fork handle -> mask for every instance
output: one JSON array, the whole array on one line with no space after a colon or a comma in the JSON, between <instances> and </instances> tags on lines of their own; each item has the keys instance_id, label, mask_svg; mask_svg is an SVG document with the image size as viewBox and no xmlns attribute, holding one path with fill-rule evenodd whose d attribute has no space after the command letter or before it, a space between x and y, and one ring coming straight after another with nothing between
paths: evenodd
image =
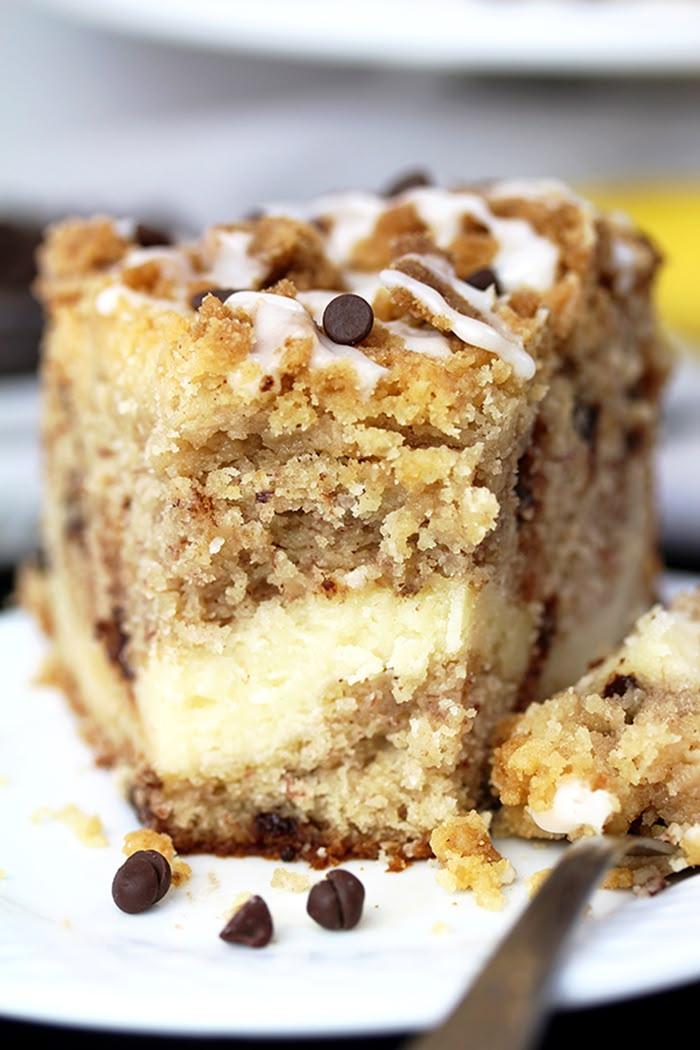
<instances>
[{"instance_id":1,"label":"fork handle","mask_svg":"<svg viewBox=\"0 0 700 1050\"><path fill-rule=\"evenodd\" d=\"M409 1044L409 1050L524 1050L534 1045L546 1018L551 980L564 945L591 894L607 869L618 861L625 849L618 839L588 838L581 840L570 847L487 963L465 997L445 1023Z\"/></svg>"}]
</instances>

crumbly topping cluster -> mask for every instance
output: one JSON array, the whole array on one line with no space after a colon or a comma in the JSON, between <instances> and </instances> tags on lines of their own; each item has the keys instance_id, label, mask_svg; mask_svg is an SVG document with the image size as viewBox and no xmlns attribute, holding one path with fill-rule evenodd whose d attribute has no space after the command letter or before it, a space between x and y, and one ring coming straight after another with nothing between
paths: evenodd
<instances>
[{"instance_id":1,"label":"crumbly topping cluster","mask_svg":"<svg viewBox=\"0 0 700 1050\"><path fill-rule=\"evenodd\" d=\"M529 837L575 837L592 832L625 833L632 827L667 838L683 847L692 864L698 861L692 845L697 836L700 786L696 756L700 747L700 717L697 703L700 686L700 587L679 596L667 611L658 605L643 616L623 645L573 687L506 720L494 753L492 781L499 800L506 808L505 823L509 831ZM642 651L651 654L648 663L638 658Z\"/></svg>"},{"instance_id":2,"label":"crumbly topping cluster","mask_svg":"<svg viewBox=\"0 0 700 1050\"><path fill-rule=\"evenodd\" d=\"M610 283L647 282L655 260L652 250L633 231L620 228L606 245L593 209L557 183L500 183L449 189L414 184L391 189L388 196L346 192L301 205L270 205L258 218L210 227L199 241L174 246L136 224L99 217L89 221L66 221L52 230L43 249L39 293L53 306L86 294L86 279L100 315L128 314L138 307L176 315L197 341L204 363L216 368L245 401L265 404L265 395L280 394L291 380L310 384L317 397L385 402L415 382L433 384L440 374L461 381L470 376L470 393L480 385L519 387L542 369L547 353L547 330L554 326L559 337L573 326L582 292L593 266L611 272ZM431 397L421 388L413 394L420 400Z\"/></svg>"},{"instance_id":3,"label":"crumbly topping cluster","mask_svg":"<svg viewBox=\"0 0 700 1050\"><path fill-rule=\"evenodd\" d=\"M477 904L490 910L499 910L505 903L502 887L515 881L516 873L511 863L498 852L489 836L490 815L471 811L447 821L433 831L430 841L431 848L439 864L438 880L449 892L472 890Z\"/></svg>"}]
</instances>

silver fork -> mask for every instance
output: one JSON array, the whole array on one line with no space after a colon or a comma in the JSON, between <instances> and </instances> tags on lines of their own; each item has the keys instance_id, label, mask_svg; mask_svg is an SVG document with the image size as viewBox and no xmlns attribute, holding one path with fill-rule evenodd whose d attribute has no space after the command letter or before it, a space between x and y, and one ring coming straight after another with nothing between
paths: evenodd
<instances>
[{"instance_id":1,"label":"silver fork","mask_svg":"<svg viewBox=\"0 0 700 1050\"><path fill-rule=\"evenodd\" d=\"M500 944L464 997L441 1025L432 1031L409 1042L405 1050L509 1050L530 1050L535 1044L548 1014L552 979L566 942L593 891L608 868L615 866L624 856L632 854L668 854L677 852L677 848L658 840L640 837L595 836L579 840L568 848L545 882Z\"/></svg>"}]
</instances>

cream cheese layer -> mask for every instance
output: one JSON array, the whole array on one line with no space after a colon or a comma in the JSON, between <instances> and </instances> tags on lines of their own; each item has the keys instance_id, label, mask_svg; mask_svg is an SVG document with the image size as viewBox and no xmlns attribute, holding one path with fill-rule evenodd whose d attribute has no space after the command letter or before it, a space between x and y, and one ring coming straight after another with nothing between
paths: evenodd
<instances>
[{"instance_id":1,"label":"cream cheese layer","mask_svg":"<svg viewBox=\"0 0 700 1050\"><path fill-rule=\"evenodd\" d=\"M217 653L203 646L182 647L159 641L137 679L136 693L151 757L157 772L185 776L212 775L236 765L268 761L277 750L314 737L321 719L362 683L388 674L396 702L407 701L426 678L433 661L442 664L460 656L470 635L476 596L467 583L435 575L418 595L400 596L387 587L372 582L332 598L314 594L285 605L275 601L262 603L251 617L230 630L222 629L222 648Z\"/></svg>"}]
</instances>

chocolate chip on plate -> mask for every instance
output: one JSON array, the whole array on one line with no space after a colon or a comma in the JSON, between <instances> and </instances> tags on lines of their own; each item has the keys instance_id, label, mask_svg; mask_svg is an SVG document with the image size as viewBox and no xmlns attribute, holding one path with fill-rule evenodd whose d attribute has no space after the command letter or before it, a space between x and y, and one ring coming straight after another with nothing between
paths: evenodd
<instances>
[{"instance_id":1,"label":"chocolate chip on plate","mask_svg":"<svg viewBox=\"0 0 700 1050\"><path fill-rule=\"evenodd\" d=\"M328 337L338 344L349 345L355 345L363 340L373 328L374 316L372 308L366 300L360 296L352 293L344 293L334 298L325 309L322 320L323 329Z\"/></svg>"},{"instance_id":2,"label":"chocolate chip on plate","mask_svg":"<svg viewBox=\"0 0 700 1050\"><path fill-rule=\"evenodd\" d=\"M361 918L365 894L364 887L358 878L349 872L342 870L331 870L325 879L311 887L307 901L307 913L321 926L330 930L346 930L355 927Z\"/></svg>"},{"instance_id":3,"label":"chocolate chip on plate","mask_svg":"<svg viewBox=\"0 0 700 1050\"><path fill-rule=\"evenodd\" d=\"M115 874L112 885L112 896L116 906L126 913L135 914L146 910L162 898L169 888L171 878L170 865L162 855L152 850L141 850L131 855Z\"/></svg>"},{"instance_id":4,"label":"chocolate chip on plate","mask_svg":"<svg viewBox=\"0 0 700 1050\"><path fill-rule=\"evenodd\" d=\"M149 859L155 870L158 880L158 894L156 901L162 899L165 895L170 887L172 879L172 870L168 861L165 856L156 850L148 849L140 852Z\"/></svg>"},{"instance_id":5,"label":"chocolate chip on plate","mask_svg":"<svg viewBox=\"0 0 700 1050\"><path fill-rule=\"evenodd\" d=\"M406 173L398 178L393 182L384 190L383 195L388 198L397 196L412 189L431 186L433 183L431 176L426 172L422 170L414 170Z\"/></svg>"},{"instance_id":6,"label":"chocolate chip on plate","mask_svg":"<svg viewBox=\"0 0 700 1050\"><path fill-rule=\"evenodd\" d=\"M485 290L494 285L497 295L502 295L503 291L502 287L494 270L490 268L482 268L469 275L466 279L467 283L480 290Z\"/></svg>"},{"instance_id":7,"label":"chocolate chip on plate","mask_svg":"<svg viewBox=\"0 0 700 1050\"><path fill-rule=\"evenodd\" d=\"M247 900L233 915L222 930L219 935L224 941L241 944L251 947L258 948L266 946L272 938L273 930L273 922L268 906L260 896L254 895Z\"/></svg>"},{"instance_id":8,"label":"chocolate chip on plate","mask_svg":"<svg viewBox=\"0 0 700 1050\"><path fill-rule=\"evenodd\" d=\"M191 295L190 304L194 310L198 310L204 300L208 295L212 295L216 298L223 302L232 294L237 290L230 288L209 288Z\"/></svg>"}]
</instances>

